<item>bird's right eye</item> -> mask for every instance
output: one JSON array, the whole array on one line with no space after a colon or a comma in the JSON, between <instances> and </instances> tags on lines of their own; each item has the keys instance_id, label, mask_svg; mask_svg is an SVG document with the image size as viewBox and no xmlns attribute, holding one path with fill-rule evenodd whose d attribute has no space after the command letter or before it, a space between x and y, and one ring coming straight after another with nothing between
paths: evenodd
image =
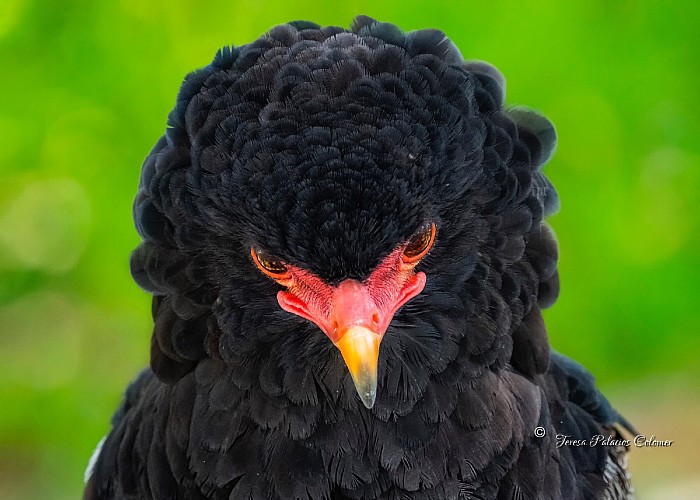
<instances>
[{"instance_id":1,"label":"bird's right eye","mask_svg":"<svg viewBox=\"0 0 700 500\"><path fill-rule=\"evenodd\" d=\"M251 255L254 262L259 269L265 274L277 280L284 279L289 277L289 271L287 265L281 260L276 258L267 252L261 249L251 248Z\"/></svg>"}]
</instances>

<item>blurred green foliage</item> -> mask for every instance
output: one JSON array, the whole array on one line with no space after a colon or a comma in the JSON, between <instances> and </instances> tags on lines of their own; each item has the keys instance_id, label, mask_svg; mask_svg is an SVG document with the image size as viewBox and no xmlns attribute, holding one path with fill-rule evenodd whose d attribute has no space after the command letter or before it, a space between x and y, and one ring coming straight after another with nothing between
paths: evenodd
<instances>
[{"instance_id":1,"label":"blurred green foliage","mask_svg":"<svg viewBox=\"0 0 700 500\"><path fill-rule=\"evenodd\" d=\"M6 0L0 2L0 306L0 498L79 498L83 472L93 446L109 428L109 419L127 382L148 360L150 329L149 298L130 280L127 255L139 243L130 216L141 162L162 132L184 74L208 63L221 45L247 43L275 24L302 18L346 27L359 12L392 22L407 30L437 26L452 38L467 59L484 59L496 65L508 79L507 102L540 109L557 125L559 148L546 170L561 195L562 211L550 220L560 239L562 295L546 317L553 346L589 366L604 387L677 373L698 375L700 259L698 189L700 185L700 71L700 3L651 1L495 2L433 1L376 4L369 1L221 1L207 2L118 0L113 2Z\"/></svg>"}]
</instances>

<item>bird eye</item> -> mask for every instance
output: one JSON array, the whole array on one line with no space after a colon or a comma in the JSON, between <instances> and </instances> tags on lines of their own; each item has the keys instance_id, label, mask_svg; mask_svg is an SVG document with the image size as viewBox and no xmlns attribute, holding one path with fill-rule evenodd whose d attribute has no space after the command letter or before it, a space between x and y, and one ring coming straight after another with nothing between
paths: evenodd
<instances>
[{"instance_id":1,"label":"bird eye","mask_svg":"<svg viewBox=\"0 0 700 500\"><path fill-rule=\"evenodd\" d=\"M433 244L435 236L436 228L433 222L422 227L408 242L404 248L402 256L402 261L405 263L414 263L421 259L426 254Z\"/></svg>"},{"instance_id":2,"label":"bird eye","mask_svg":"<svg viewBox=\"0 0 700 500\"><path fill-rule=\"evenodd\" d=\"M285 278L289 276L288 266L282 261L274 257L266 251L259 249L251 248L251 255L255 263L260 270L267 275L277 280Z\"/></svg>"}]
</instances>

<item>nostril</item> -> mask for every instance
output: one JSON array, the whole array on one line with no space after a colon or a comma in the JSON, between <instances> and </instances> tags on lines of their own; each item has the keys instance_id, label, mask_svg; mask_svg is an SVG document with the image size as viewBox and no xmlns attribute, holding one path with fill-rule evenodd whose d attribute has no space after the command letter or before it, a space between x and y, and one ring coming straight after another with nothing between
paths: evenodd
<instances>
[{"instance_id":1,"label":"nostril","mask_svg":"<svg viewBox=\"0 0 700 500\"><path fill-rule=\"evenodd\" d=\"M332 328L334 332L337 332L339 327L339 324L337 320L334 320L332 324Z\"/></svg>"},{"instance_id":2,"label":"nostril","mask_svg":"<svg viewBox=\"0 0 700 500\"><path fill-rule=\"evenodd\" d=\"M379 324L380 320L378 311L377 313L376 311L372 316L372 322L375 324Z\"/></svg>"}]
</instances>

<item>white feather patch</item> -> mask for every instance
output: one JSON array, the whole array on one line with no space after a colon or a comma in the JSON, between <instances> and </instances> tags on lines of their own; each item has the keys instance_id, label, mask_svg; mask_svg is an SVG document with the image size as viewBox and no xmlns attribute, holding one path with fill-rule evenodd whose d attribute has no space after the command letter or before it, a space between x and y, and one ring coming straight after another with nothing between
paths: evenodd
<instances>
[{"instance_id":1,"label":"white feather patch","mask_svg":"<svg viewBox=\"0 0 700 500\"><path fill-rule=\"evenodd\" d=\"M98 459L103 445L105 441L107 436L104 436L98 443L96 447L89 460L88 465L84 474L84 483L87 483L90 478L93 474L94 468Z\"/></svg>"}]
</instances>

